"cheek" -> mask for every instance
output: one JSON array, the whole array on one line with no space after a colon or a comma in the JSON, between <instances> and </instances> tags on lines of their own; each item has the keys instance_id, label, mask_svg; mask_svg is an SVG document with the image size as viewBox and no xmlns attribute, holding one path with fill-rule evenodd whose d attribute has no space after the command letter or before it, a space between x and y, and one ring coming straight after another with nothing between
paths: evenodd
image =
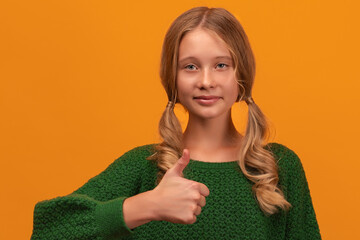
<instances>
[{"instance_id":1,"label":"cheek","mask_svg":"<svg viewBox=\"0 0 360 240\"><path fill-rule=\"evenodd\" d=\"M227 82L226 86L225 86L227 90L228 96L231 96L231 98L235 98L236 99L239 94L239 86L236 80L235 79L231 79L231 80Z\"/></svg>"},{"instance_id":2,"label":"cheek","mask_svg":"<svg viewBox=\"0 0 360 240\"><path fill-rule=\"evenodd\" d=\"M189 84L188 84L180 79L181 80L177 79L176 87L177 93L178 102L183 103L184 99L186 99L187 96L191 94L190 93Z\"/></svg>"},{"instance_id":3,"label":"cheek","mask_svg":"<svg viewBox=\"0 0 360 240\"><path fill-rule=\"evenodd\" d=\"M236 80L235 72L231 71L226 71L228 72L220 72L215 75L216 78L220 84L221 85L226 89L228 93L232 93L236 95L238 94L238 90L239 88L238 84Z\"/></svg>"},{"instance_id":4,"label":"cheek","mask_svg":"<svg viewBox=\"0 0 360 240\"><path fill-rule=\"evenodd\" d=\"M236 101L237 97L238 99L239 92L239 88L237 84L236 84L232 86L231 91L229 95L231 96L232 100L232 101Z\"/></svg>"},{"instance_id":5,"label":"cheek","mask_svg":"<svg viewBox=\"0 0 360 240\"><path fill-rule=\"evenodd\" d=\"M178 94L185 95L190 94L191 89L194 87L195 86L193 86L196 81L196 77L193 75L187 75L184 73L178 73L177 76L176 86L178 91Z\"/></svg>"}]
</instances>

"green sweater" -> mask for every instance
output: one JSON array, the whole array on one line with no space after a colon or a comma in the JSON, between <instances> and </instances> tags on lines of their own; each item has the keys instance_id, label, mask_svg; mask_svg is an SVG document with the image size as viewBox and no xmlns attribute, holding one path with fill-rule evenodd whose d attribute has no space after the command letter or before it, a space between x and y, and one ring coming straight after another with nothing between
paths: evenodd
<instances>
[{"instance_id":1,"label":"green sweater","mask_svg":"<svg viewBox=\"0 0 360 240\"><path fill-rule=\"evenodd\" d=\"M277 161L279 168L279 184L284 192L286 199L293 205L289 212L280 212L270 216L264 215L253 196L251 188L252 184L242 173L236 161L219 163L203 162L192 159L184 171L184 177L204 184L210 189L210 194L206 199L206 204L203 208L195 223L187 225L170 223L165 221L153 221L130 230L124 223L122 209L123 202L126 198L155 188L155 183L157 172L157 166L145 158L153 153L153 145L140 146L129 151L115 161L101 173L88 181L85 185L69 195L40 202L36 204L34 212L34 225L31 239L148 239L251 239L255 240L282 239L321 239L319 230L305 174L301 163L297 155L291 150L283 145L276 143L270 143L265 147L272 151Z\"/></svg>"}]
</instances>

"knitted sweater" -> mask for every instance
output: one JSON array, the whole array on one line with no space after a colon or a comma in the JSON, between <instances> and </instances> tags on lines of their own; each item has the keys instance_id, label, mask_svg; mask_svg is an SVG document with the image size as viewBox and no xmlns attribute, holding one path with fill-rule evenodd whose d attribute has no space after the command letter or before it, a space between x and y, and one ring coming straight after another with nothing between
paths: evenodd
<instances>
[{"instance_id":1,"label":"knitted sweater","mask_svg":"<svg viewBox=\"0 0 360 240\"><path fill-rule=\"evenodd\" d=\"M153 145L140 146L129 151L117 159L106 169L70 195L55 198L37 203L34 212L34 225L31 239L100 239L229 239L270 240L281 239L321 239L320 233L303 167L297 155L291 150L283 145L276 143L269 143L266 148L271 150L277 160L279 168L279 184L292 208L287 212L281 211L268 217L261 211L252 192L252 184L242 173L236 161L219 163L191 160L184 170L184 177L204 184L210 189L210 194L206 199L206 203L194 224L183 225L162 221L152 221L130 230L124 222L122 210L123 201L128 197L133 196L139 193L154 189L158 169L154 163L145 158L153 153Z\"/></svg>"}]
</instances>

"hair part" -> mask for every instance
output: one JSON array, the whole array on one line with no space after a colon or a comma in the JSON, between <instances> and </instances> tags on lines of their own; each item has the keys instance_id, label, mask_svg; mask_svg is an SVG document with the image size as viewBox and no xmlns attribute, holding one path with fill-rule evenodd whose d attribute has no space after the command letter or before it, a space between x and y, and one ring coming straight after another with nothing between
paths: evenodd
<instances>
[{"instance_id":1,"label":"hair part","mask_svg":"<svg viewBox=\"0 0 360 240\"><path fill-rule=\"evenodd\" d=\"M160 119L159 126L159 133L163 141L155 147L156 152L147 160L154 160L159 168L157 183L159 183L166 171L172 167L182 155L183 145L183 135L181 125L174 112L174 105L179 102L177 98L176 77L180 42L187 32L191 31L197 28L208 30L214 33L225 42L232 56L235 67L236 78L239 86L239 96L237 100L240 101L251 98L251 94L255 76L255 60L246 34L239 22L231 13L222 8L195 7L189 10L180 15L171 25L166 34L162 49L161 57L160 74L161 82L167 94L169 101L173 104L168 104ZM253 102L248 103L248 118L245 135L242 139L238 163L242 171L247 178L253 182L252 190L261 210L266 214L275 214L279 209L288 210L291 205L286 200L281 190L278 186L278 171L276 161L272 153L264 148L267 142L269 128L265 116L257 105Z\"/></svg>"}]
</instances>

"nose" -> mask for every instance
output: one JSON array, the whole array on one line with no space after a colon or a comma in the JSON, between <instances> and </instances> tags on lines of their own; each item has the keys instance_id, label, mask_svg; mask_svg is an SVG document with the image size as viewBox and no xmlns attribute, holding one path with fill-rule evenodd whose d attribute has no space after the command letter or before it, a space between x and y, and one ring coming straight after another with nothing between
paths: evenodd
<instances>
[{"instance_id":1,"label":"nose","mask_svg":"<svg viewBox=\"0 0 360 240\"><path fill-rule=\"evenodd\" d=\"M200 77L198 85L199 85L199 88L206 88L204 89L213 88L217 85L216 84L213 77L214 77L211 71L212 70L205 69L202 73Z\"/></svg>"}]
</instances>

